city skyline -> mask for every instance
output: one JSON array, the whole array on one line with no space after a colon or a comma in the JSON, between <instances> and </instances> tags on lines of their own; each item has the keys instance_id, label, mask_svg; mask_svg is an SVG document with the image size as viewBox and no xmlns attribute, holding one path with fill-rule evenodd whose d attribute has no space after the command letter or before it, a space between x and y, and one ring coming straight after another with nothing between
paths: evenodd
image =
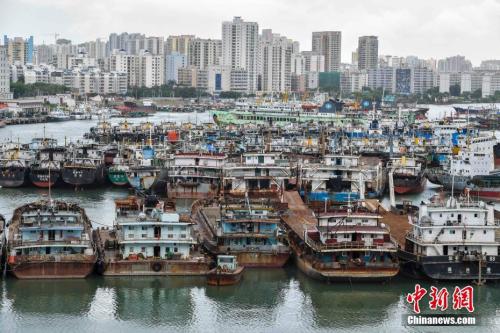
<instances>
[{"instance_id":1,"label":"city skyline","mask_svg":"<svg viewBox=\"0 0 500 333\"><path fill-rule=\"evenodd\" d=\"M493 42L499 38L500 21L495 18L500 16L500 0L466 1L453 1L445 0L438 3L408 3L402 8L401 1L386 1L382 3L372 0L365 1L361 4L351 4L347 1L300 0L266 2L262 0L229 2L218 0L209 2L187 0L179 4L168 4L154 0L143 2L138 6L128 6L128 1L109 1L105 4L94 0L69 2L61 0L48 1L44 4L32 0L6 1L1 5L9 15L3 18L0 27L0 33L15 36L35 36L35 44L53 44L55 32L77 44L100 38L106 41L111 32L139 32L147 35L167 37L171 35L192 34L202 38L221 38L221 22L231 20L233 16L240 16L246 21L259 23L259 32L266 28L291 39L299 41L301 50L311 50L311 37L313 31L342 31L342 63L350 63L351 53L356 50L359 36L374 35L379 37L379 54L402 56L415 55L420 57L441 59L453 55L460 54L471 60L474 66L478 66L481 60L497 59L500 54L500 44Z\"/></svg>"}]
</instances>

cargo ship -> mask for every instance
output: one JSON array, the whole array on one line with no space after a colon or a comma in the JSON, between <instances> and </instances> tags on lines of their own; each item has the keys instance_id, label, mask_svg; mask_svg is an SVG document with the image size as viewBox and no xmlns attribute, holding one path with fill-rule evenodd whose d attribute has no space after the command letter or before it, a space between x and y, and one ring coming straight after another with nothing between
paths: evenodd
<instances>
[{"instance_id":1,"label":"cargo ship","mask_svg":"<svg viewBox=\"0 0 500 333\"><path fill-rule=\"evenodd\" d=\"M192 227L193 225L188 216L182 216L176 212L174 207L166 205L152 196L141 198L132 196L127 198L115 200L116 215L113 229L99 229L100 240L104 251L104 258L102 270L102 274L106 276L159 275L204 275L208 272L211 259L194 250L197 245Z\"/></svg>"},{"instance_id":2,"label":"cargo ship","mask_svg":"<svg viewBox=\"0 0 500 333\"><path fill-rule=\"evenodd\" d=\"M414 278L425 278L435 280L461 280L482 282L492 280L500 281L500 221L495 219L494 204L474 201L467 195L459 198L449 197L446 201L442 198L430 203L422 203L419 208L418 215L409 215L411 230L406 237L404 249L398 251L402 272Z\"/></svg>"},{"instance_id":3,"label":"cargo ship","mask_svg":"<svg viewBox=\"0 0 500 333\"><path fill-rule=\"evenodd\" d=\"M9 228L8 251L8 269L11 274L20 279L80 278L84 278L92 272L97 259L97 250L93 238L92 225L83 208L76 204L59 201L47 200L41 200L18 207L14 212Z\"/></svg>"},{"instance_id":4,"label":"cargo ship","mask_svg":"<svg viewBox=\"0 0 500 333\"><path fill-rule=\"evenodd\" d=\"M393 174L394 188L395 193L400 194L414 194L421 193L425 188L427 180L425 176L425 170L421 162L412 157L410 158L403 156L400 158L392 158L388 164L387 169L392 171Z\"/></svg>"},{"instance_id":5,"label":"cargo ship","mask_svg":"<svg viewBox=\"0 0 500 333\"><path fill-rule=\"evenodd\" d=\"M301 271L312 278L327 282L363 282L386 281L391 279L399 273L399 266L396 241L391 237L389 227L381 222L382 216L365 208L358 202L354 206L328 207L323 211L312 216L297 215L296 211L284 216L284 222L288 232L288 237L294 256L295 262Z\"/></svg>"}]
</instances>

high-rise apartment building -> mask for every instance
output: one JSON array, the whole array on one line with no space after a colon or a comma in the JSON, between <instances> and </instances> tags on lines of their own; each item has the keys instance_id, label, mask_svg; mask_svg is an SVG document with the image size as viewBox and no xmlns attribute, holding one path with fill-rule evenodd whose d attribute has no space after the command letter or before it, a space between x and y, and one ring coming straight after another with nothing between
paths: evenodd
<instances>
[{"instance_id":1,"label":"high-rise apartment building","mask_svg":"<svg viewBox=\"0 0 500 333\"><path fill-rule=\"evenodd\" d=\"M8 60L7 46L0 46L0 98L10 98L10 66Z\"/></svg>"},{"instance_id":2,"label":"high-rise apartment building","mask_svg":"<svg viewBox=\"0 0 500 333\"><path fill-rule=\"evenodd\" d=\"M254 22L246 22L240 17L234 17L233 21L222 22L222 64L229 67L234 70L245 70L247 74L248 92L254 92L257 90L258 34L258 23ZM238 80L242 79L238 75ZM238 74L243 72L239 71Z\"/></svg>"},{"instance_id":3,"label":"high-rise apartment building","mask_svg":"<svg viewBox=\"0 0 500 333\"><path fill-rule=\"evenodd\" d=\"M324 56L325 60L325 71L329 72L338 71L340 70L341 58L341 31L325 31L321 32L312 32L312 51L319 54Z\"/></svg>"},{"instance_id":4,"label":"high-rise apartment building","mask_svg":"<svg viewBox=\"0 0 500 333\"><path fill-rule=\"evenodd\" d=\"M190 41L189 50L189 64L197 67L200 69L205 69L210 66L220 65L222 54L222 41L215 39L207 39L195 38Z\"/></svg>"},{"instance_id":5,"label":"high-rise apartment building","mask_svg":"<svg viewBox=\"0 0 500 333\"><path fill-rule=\"evenodd\" d=\"M21 37L16 37L12 39L5 35L4 36L4 46L6 47L8 60L11 65L15 63L19 63L23 65L27 63L33 63L34 57L34 41L33 36L28 37L30 38L24 39Z\"/></svg>"},{"instance_id":6,"label":"high-rise apartment building","mask_svg":"<svg viewBox=\"0 0 500 333\"><path fill-rule=\"evenodd\" d=\"M165 56L165 82L167 83L170 81L178 82L178 71L179 69L187 66L187 60L185 55L178 52L173 52Z\"/></svg>"},{"instance_id":7,"label":"high-rise apartment building","mask_svg":"<svg viewBox=\"0 0 500 333\"><path fill-rule=\"evenodd\" d=\"M291 64L293 48L293 41L285 37L278 34L273 34L271 29L263 29L259 47L261 59L260 60L262 71L260 74L261 82L261 90L267 92L283 92L291 90Z\"/></svg>"},{"instance_id":8,"label":"high-rise apartment building","mask_svg":"<svg viewBox=\"0 0 500 333\"><path fill-rule=\"evenodd\" d=\"M463 56L457 55L458 56L449 57L438 61L438 71L441 72L453 73L470 72L472 69L472 63Z\"/></svg>"},{"instance_id":9,"label":"high-rise apartment building","mask_svg":"<svg viewBox=\"0 0 500 333\"><path fill-rule=\"evenodd\" d=\"M359 37L358 44L357 58L358 69L360 70L373 69L377 69L378 59L378 38L375 36L363 36Z\"/></svg>"}]
</instances>

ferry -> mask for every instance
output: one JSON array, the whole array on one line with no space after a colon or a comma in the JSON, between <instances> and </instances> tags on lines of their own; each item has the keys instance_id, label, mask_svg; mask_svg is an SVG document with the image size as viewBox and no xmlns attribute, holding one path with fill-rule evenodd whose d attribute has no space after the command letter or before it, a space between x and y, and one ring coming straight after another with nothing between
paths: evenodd
<instances>
[{"instance_id":1,"label":"ferry","mask_svg":"<svg viewBox=\"0 0 500 333\"><path fill-rule=\"evenodd\" d=\"M115 200L116 214L113 229L101 228L99 232L101 243L104 250L104 259L101 273L106 276L149 275L204 275L209 271L210 259L194 250L197 245L194 235L193 224L188 217L179 215L173 207L169 207L154 197L141 198L133 196L123 199Z\"/></svg>"},{"instance_id":2,"label":"ferry","mask_svg":"<svg viewBox=\"0 0 500 333\"><path fill-rule=\"evenodd\" d=\"M500 280L500 221L495 219L494 204L480 201L472 201L469 195L458 197L450 197L445 201L442 196L429 203L422 202L419 208L418 215L409 215L411 230L406 237L404 249L400 249L398 253L403 273L418 279L425 278L435 280L443 280L452 281L456 280L475 281L481 283L485 280Z\"/></svg>"},{"instance_id":3,"label":"ferry","mask_svg":"<svg viewBox=\"0 0 500 333\"><path fill-rule=\"evenodd\" d=\"M98 258L96 245L94 241L92 225L83 208L76 204L59 201L47 200L43 200L23 205L15 210L9 226L8 253L8 269L11 274L20 279L80 278L84 278L91 273Z\"/></svg>"},{"instance_id":4,"label":"ferry","mask_svg":"<svg viewBox=\"0 0 500 333\"><path fill-rule=\"evenodd\" d=\"M355 120L347 117L342 113L343 103L336 101L327 101L321 106L314 104L288 103L264 103L260 104L240 103L236 103L236 107L231 110L220 110L212 111L212 116L215 122L222 125L232 124L237 125L251 124L264 125L288 126L291 124L299 124L312 122L341 126L354 123L366 123L366 121L360 118Z\"/></svg>"}]
</instances>

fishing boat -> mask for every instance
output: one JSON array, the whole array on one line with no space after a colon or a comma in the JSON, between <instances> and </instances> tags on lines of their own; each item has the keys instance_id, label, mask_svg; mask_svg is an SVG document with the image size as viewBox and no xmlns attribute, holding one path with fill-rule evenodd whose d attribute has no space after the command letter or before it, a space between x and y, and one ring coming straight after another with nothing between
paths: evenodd
<instances>
[{"instance_id":1,"label":"fishing boat","mask_svg":"<svg viewBox=\"0 0 500 333\"><path fill-rule=\"evenodd\" d=\"M207 274L207 284L214 286L222 286L233 285L239 283L243 275L244 267L239 265L236 256L228 255L217 255L217 267L210 270Z\"/></svg>"},{"instance_id":2,"label":"fishing boat","mask_svg":"<svg viewBox=\"0 0 500 333\"><path fill-rule=\"evenodd\" d=\"M97 251L92 232L92 225L83 208L76 204L59 201L54 201L50 199L30 203L20 206L14 212L9 228L8 251L8 266L9 272L19 279L81 278L85 278L93 271L97 258Z\"/></svg>"},{"instance_id":3,"label":"fishing boat","mask_svg":"<svg viewBox=\"0 0 500 333\"><path fill-rule=\"evenodd\" d=\"M372 158L353 155L337 155L329 154L324 156L320 163L310 163L304 164L301 168L300 181L301 179L301 192L310 206L316 204L322 206L325 201L340 203L344 203L362 198L374 198L379 197L384 193L386 176L383 170L382 161L376 157Z\"/></svg>"},{"instance_id":4,"label":"fishing boat","mask_svg":"<svg viewBox=\"0 0 500 333\"><path fill-rule=\"evenodd\" d=\"M52 187L61 179L62 166L65 159L65 147L46 147L39 150L37 154L36 160L31 166L29 176L33 185L43 188Z\"/></svg>"},{"instance_id":5,"label":"fishing boat","mask_svg":"<svg viewBox=\"0 0 500 333\"><path fill-rule=\"evenodd\" d=\"M280 216L281 211L276 208L268 199L262 200L250 200L248 196L244 199L227 199L217 207L203 207L199 212L196 208L201 226L206 230L203 241L206 248L215 255L228 254L236 256L239 263L246 267L256 267L279 268L286 264L290 256L290 249L285 243L281 236L283 232Z\"/></svg>"},{"instance_id":6,"label":"fishing boat","mask_svg":"<svg viewBox=\"0 0 500 333\"><path fill-rule=\"evenodd\" d=\"M500 221L495 220L494 204L474 200L467 194L458 198L450 196L446 201L441 197L429 203L421 202L418 215L409 215L411 230L406 237L404 248L398 251L402 272L414 278L426 278L434 280L461 280L482 282L492 280L500 281Z\"/></svg>"},{"instance_id":7,"label":"fishing boat","mask_svg":"<svg viewBox=\"0 0 500 333\"><path fill-rule=\"evenodd\" d=\"M182 216L176 212L174 207L169 206L153 197L140 198L132 196L127 198L115 200L116 213L114 227L111 231L107 228L99 230L100 238L105 251L105 257L102 275L113 276L136 275L204 275L208 272L210 260L200 253L193 250L196 245L192 228L193 224L187 216Z\"/></svg>"},{"instance_id":8,"label":"fishing boat","mask_svg":"<svg viewBox=\"0 0 500 333\"><path fill-rule=\"evenodd\" d=\"M170 198L194 198L198 199L218 196L219 193L223 167L227 158L225 154L221 154L197 152L187 152L183 153L178 153L173 156L173 160L170 164L168 171L168 176L167 193Z\"/></svg>"},{"instance_id":9,"label":"fishing boat","mask_svg":"<svg viewBox=\"0 0 500 333\"><path fill-rule=\"evenodd\" d=\"M33 151L25 145L10 143L6 143L0 150L0 187L19 187L25 185L28 180L29 169L34 157Z\"/></svg>"},{"instance_id":10,"label":"fishing boat","mask_svg":"<svg viewBox=\"0 0 500 333\"><path fill-rule=\"evenodd\" d=\"M6 238L5 231L6 225L6 221L3 215L0 214L0 271L4 273L5 256Z\"/></svg>"},{"instance_id":11,"label":"fishing boat","mask_svg":"<svg viewBox=\"0 0 500 333\"><path fill-rule=\"evenodd\" d=\"M494 171L487 175L476 176L468 183L467 188L471 195L475 197L497 199L495 200L500 200L500 171Z\"/></svg>"},{"instance_id":12,"label":"fishing boat","mask_svg":"<svg viewBox=\"0 0 500 333\"><path fill-rule=\"evenodd\" d=\"M364 207L360 201L353 206L343 206L339 207L327 206L324 211L315 214L313 218L304 216L286 215L284 219L288 232L290 245L294 253L294 259L299 269L308 276L321 281L360 282L387 281L399 274L399 265L397 255L397 244L391 237L389 227L381 222L382 216Z\"/></svg>"},{"instance_id":13,"label":"fishing boat","mask_svg":"<svg viewBox=\"0 0 500 333\"><path fill-rule=\"evenodd\" d=\"M413 157L408 158L408 157L403 156L400 158L392 158L388 164L387 168L393 172L394 188L395 193L400 194L412 194L421 193L425 187L427 179L425 176L425 170L421 162L417 159Z\"/></svg>"},{"instance_id":14,"label":"fishing boat","mask_svg":"<svg viewBox=\"0 0 500 333\"><path fill-rule=\"evenodd\" d=\"M90 145L84 145L73 147L70 150L69 157L63 165L62 174L62 178L66 184L77 186L81 186L104 183L105 177L105 168L101 151L98 146L92 144Z\"/></svg>"}]
</instances>

